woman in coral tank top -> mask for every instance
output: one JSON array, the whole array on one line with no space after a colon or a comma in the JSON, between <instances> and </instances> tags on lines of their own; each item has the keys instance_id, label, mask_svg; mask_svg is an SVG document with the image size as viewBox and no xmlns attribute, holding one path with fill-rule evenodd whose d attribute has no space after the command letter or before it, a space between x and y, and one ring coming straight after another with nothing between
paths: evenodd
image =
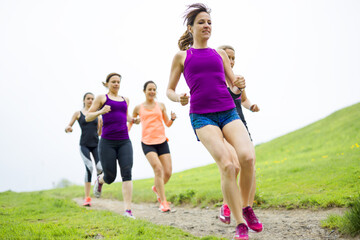
<instances>
[{"instance_id":1,"label":"woman in coral tank top","mask_svg":"<svg viewBox=\"0 0 360 240\"><path fill-rule=\"evenodd\" d=\"M165 185L171 177L172 171L172 165L170 152L165 131L164 122L167 127L171 127L176 118L176 114L171 111L171 118L169 119L167 114L165 105L163 103L155 101L156 97L156 93L157 85L152 81L147 81L144 85L143 89L146 100L142 104L135 106L133 113L133 118L137 118L139 115L142 128L142 139L141 141L144 154L152 167L155 175L154 180L154 185L151 190L155 193L160 204L159 210L162 212L166 212L170 211L169 203L167 202L165 194Z\"/></svg>"}]
</instances>

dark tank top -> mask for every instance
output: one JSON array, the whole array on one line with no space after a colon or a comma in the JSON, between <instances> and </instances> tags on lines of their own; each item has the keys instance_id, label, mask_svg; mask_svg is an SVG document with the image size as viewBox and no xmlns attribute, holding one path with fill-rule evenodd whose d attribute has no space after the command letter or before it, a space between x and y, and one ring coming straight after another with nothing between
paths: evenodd
<instances>
[{"instance_id":1,"label":"dark tank top","mask_svg":"<svg viewBox=\"0 0 360 240\"><path fill-rule=\"evenodd\" d=\"M242 110L241 99L241 93L239 94L234 94L230 89L229 87L228 90L232 97L236 107L236 109L240 118L245 125L246 127L246 123L244 115Z\"/></svg>"},{"instance_id":2,"label":"dark tank top","mask_svg":"<svg viewBox=\"0 0 360 240\"><path fill-rule=\"evenodd\" d=\"M80 116L78 120L78 122L82 131L80 139L80 144L81 146L92 147L97 147L98 143L99 140L97 131L98 123L98 118L97 118L91 122L86 122L84 114L80 111Z\"/></svg>"}]
</instances>

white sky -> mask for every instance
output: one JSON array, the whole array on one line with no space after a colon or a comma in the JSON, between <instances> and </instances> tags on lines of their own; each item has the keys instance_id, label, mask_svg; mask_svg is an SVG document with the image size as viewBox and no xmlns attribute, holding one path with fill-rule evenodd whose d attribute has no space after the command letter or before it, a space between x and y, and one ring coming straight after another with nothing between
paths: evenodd
<instances>
[{"instance_id":1,"label":"white sky","mask_svg":"<svg viewBox=\"0 0 360 240\"><path fill-rule=\"evenodd\" d=\"M80 129L76 121L73 134L65 134L64 129L74 112L82 108L82 95L88 91L98 94L107 92L101 83L109 72L119 72L123 77L120 94L130 98L130 111L144 100L142 88L146 80L154 80L158 86L158 100L177 113L178 118L173 126L166 130L172 155L174 172L212 163L212 159L201 143L197 142L189 121L188 112L189 106L183 107L168 100L165 95L172 58L178 50L177 41L185 30L182 17L186 5L194 2L161 0L147 1L122 1L118 0L98 1L90 0L54 1L0 0L0 97L2 105L0 123L2 127L0 145L0 190L31 191L50 188L64 178L82 186L84 177L84 166L79 153ZM212 10L213 32L208 46L215 48L224 44L231 44L236 50L235 73L244 75L247 82L247 94L253 103L257 103L261 110L258 114L244 111L255 144L265 142L297 129L322 118L341 108L360 102L360 2L356 0L272 0L246 1L242 0L204 1ZM152 169L143 154L140 143L141 126L135 126L130 133L134 151L133 178L138 179L153 176ZM177 92L189 92L183 78Z\"/></svg>"}]
</instances>

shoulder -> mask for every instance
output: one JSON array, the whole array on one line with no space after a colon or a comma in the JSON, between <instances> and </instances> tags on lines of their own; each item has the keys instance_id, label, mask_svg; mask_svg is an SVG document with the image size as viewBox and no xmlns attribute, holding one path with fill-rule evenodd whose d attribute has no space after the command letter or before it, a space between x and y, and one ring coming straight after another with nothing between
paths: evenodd
<instances>
[{"instance_id":1,"label":"shoulder","mask_svg":"<svg viewBox=\"0 0 360 240\"><path fill-rule=\"evenodd\" d=\"M142 104L139 104L135 106L134 111L134 112L138 113Z\"/></svg>"},{"instance_id":2,"label":"shoulder","mask_svg":"<svg viewBox=\"0 0 360 240\"><path fill-rule=\"evenodd\" d=\"M165 106L165 104L161 102L157 102L159 106L162 111L166 109Z\"/></svg>"},{"instance_id":3,"label":"shoulder","mask_svg":"<svg viewBox=\"0 0 360 240\"><path fill-rule=\"evenodd\" d=\"M123 95L124 100L128 103L129 103L129 98L128 97L124 97Z\"/></svg>"},{"instance_id":4,"label":"shoulder","mask_svg":"<svg viewBox=\"0 0 360 240\"><path fill-rule=\"evenodd\" d=\"M174 62L183 62L185 60L187 53L187 51L179 51L175 54L174 58Z\"/></svg>"},{"instance_id":5,"label":"shoulder","mask_svg":"<svg viewBox=\"0 0 360 240\"><path fill-rule=\"evenodd\" d=\"M95 99L96 100L101 102L105 102L106 100L106 95L104 94L99 94L101 95L97 95Z\"/></svg>"},{"instance_id":6,"label":"shoulder","mask_svg":"<svg viewBox=\"0 0 360 240\"><path fill-rule=\"evenodd\" d=\"M80 111L76 111L73 115L73 117L77 119L77 121L80 117L80 112L82 111L78 110Z\"/></svg>"},{"instance_id":7,"label":"shoulder","mask_svg":"<svg viewBox=\"0 0 360 240\"><path fill-rule=\"evenodd\" d=\"M215 50L222 58L227 57L227 56L226 52L222 49L215 49Z\"/></svg>"}]
</instances>

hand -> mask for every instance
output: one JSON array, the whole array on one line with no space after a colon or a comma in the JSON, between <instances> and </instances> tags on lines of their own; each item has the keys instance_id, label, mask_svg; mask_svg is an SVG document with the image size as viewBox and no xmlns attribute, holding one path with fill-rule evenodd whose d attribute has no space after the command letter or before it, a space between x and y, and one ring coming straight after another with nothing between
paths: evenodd
<instances>
[{"instance_id":1,"label":"hand","mask_svg":"<svg viewBox=\"0 0 360 240\"><path fill-rule=\"evenodd\" d=\"M183 107L184 106L187 105L189 101L189 95L188 97L186 93L182 93L181 95L180 93L180 97L179 101Z\"/></svg>"},{"instance_id":2,"label":"hand","mask_svg":"<svg viewBox=\"0 0 360 240\"><path fill-rule=\"evenodd\" d=\"M243 76L239 75L236 75L235 78L234 85L240 89L244 89L246 86L245 80Z\"/></svg>"},{"instance_id":3,"label":"hand","mask_svg":"<svg viewBox=\"0 0 360 240\"><path fill-rule=\"evenodd\" d=\"M171 120L175 120L177 117L175 113L171 111Z\"/></svg>"},{"instance_id":4,"label":"hand","mask_svg":"<svg viewBox=\"0 0 360 240\"><path fill-rule=\"evenodd\" d=\"M255 112L259 112L260 110L260 108L256 105L258 104L254 104L250 106L250 111Z\"/></svg>"},{"instance_id":5,"label":"hand","mask_svg":"<svg viewBox=\"0 0 360 240\"><path fill-rule=\"evenodd\" d=\"M105 105L101 110L101 113L102 115L107 113L111 111L111 107L109 105Z\"/></svg>"},{"instance_id":6,"label":"hand","mask_svg":"<svg viewBox=\"0 0 360 240\"><path fill-rule=\"evenodd\" d=\"M66 133L74 131L73 130L71 126L67 126L65 129L65 131Z\"/></svg>"},{"instance_id":7,"label":"hand","mask_svg":"<svg viewBox=\"0 0 360 240\"><path fill-rule=\"evenodd\" d=\"M140 122L140 118L133 118L133 121L132 122L136 124L139 124Z\"/></svg>"}]
</instances>

